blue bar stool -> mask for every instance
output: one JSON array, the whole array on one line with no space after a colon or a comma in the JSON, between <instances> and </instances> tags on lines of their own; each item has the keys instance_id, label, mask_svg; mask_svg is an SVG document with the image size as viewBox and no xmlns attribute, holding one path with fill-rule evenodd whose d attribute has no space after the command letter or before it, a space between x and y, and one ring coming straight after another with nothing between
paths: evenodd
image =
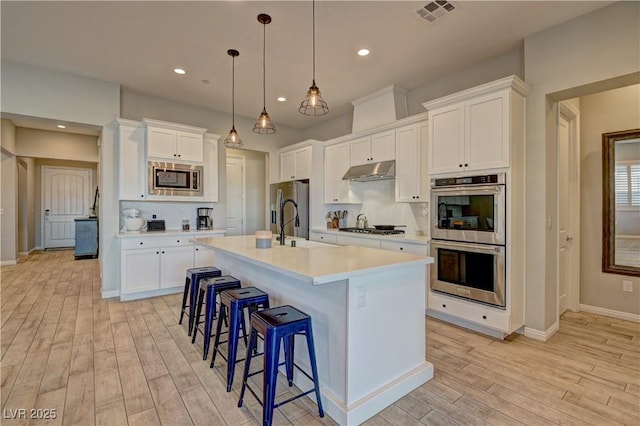
<instances>
[{"instance_id":1,"label":"blue bar stool","mask_svg":"<svg viewBox=\"0 0 640 426\"><path fill-rule=\"evenodd\" d=\"M226 358L227 364L227 392L231 391L235 370L235 364L245 359L237 360L237 349L240 329L242 326L245 345L247 345L246 329L244 318L244 310L247 309L250 316L260 308L265 309L269 308L269 301L268 294L254 287L247 287L239 289L223 291L220 295L220 305L218 321L213 353L210 367L214 366L216 355L218 351L220 340L222 322L229 316L228 341L228 349ZM224 354L220 355L224 358Z\"/></svg>"},{"instance_id":2,"label":"blue bar stool","mask_svg":"<svg viewBox=\"0 0 640 426\"><path fill-rule=\"evenodd\" d=\"M310 316L289 305L286 305L256 312L251 315L251 331L249 344L247 348L247 358L245 363L242 386L238 403L238 407L242 407L244 394L247 388L263 406L263 425L270 426L273 418L273 410L278 407L315 391L320 418L325 416L321 400L311 322ZM289 385L293 386L293 366L314 382L314 388L279 403L275 402L278 367L284 364ZM312 377L294 362L294 337L299 334L305 334L312 371ZM256 347L258 332L264 337L264 369L250 374L251 353ZM248 383L247 378L263 372L263 395L261 400ZM280 365L279 361L281 339L284 344L285 362Z\"/></svg>"},{"instance_id":3,"label":"blue bar stool","mask_svg":"<svg viewBox=\"0 0 640 426\"><path fill-rule=\"evenodd\" d=\"M200 279L222 276L221 270L211 266L206 267L190 268L186 270L186 275L179 324L182 324L184 314L187 313L189 321L188 326L188 335L190 336L192 332L194 321L194 315L197 297L197 291ZM189 300L189 304L187 306L187 300ZM185 310L189 307L188 311Z\"/></svg>"},{"instance_id":4,"label":"blue bar stool","mask_svg":"<svg viewBox=\"0 0 640 426\"><path fill-rule=\"evenodd\" d=\"M236 278L229 275L224 276L207 278L200 281L198 299L196 309L195 319L193 332L192 343L195 342L198 331L201 331L204 337L203 360L207 359L213 323L216 315L216 298L223 290L241 289L241 282ZM199 330L199 325L203 302L205 303L205 321L204 330ZM223 320L220 317L219 321Z\"/></svg>"}]
</instances>

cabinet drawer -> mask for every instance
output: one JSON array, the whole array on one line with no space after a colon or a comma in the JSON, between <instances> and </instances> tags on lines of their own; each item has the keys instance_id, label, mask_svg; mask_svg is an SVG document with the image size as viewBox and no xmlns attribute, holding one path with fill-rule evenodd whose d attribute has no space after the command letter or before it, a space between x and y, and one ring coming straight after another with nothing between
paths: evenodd
<instances>
[{"instance_id":1,"label":"cabinet drawer","mask_svg":"<svg viewBox=\"0 0 640 426\"><path fill-rule=\"evenodd\" d=\"M361 247L364 247L380 249L380 241L378 240L366 238L359 237L355 237L337 236L337 244L342 245L349 245Z\"/></svg>"},{"instance_id":2,"label":"cabinet drawer","mask_svg":"<svg viewBox=\"0 0 640 426\"><path fill-rule=\"evenodd\" d=\"M177 235L173 237L165 236L167 237L145 237L123 238L121 242L121 249L123 250L141 248L152 248L167 247L188 245L192 244L189 241L194 235Z\"/></svg>"},{"instance_id":3,"label":"cabinet drawer","mask_svg":"<svg viewBox=\"0 0 640 426\"><path fill-rule=\"evenodd\" d=\"M382 241L380 249L386 250L407 253L423 256L427 256L427 246L425 245L411 244L395 242L387 241Z\"/></svg>"},{"instance_id":4,"label":"cabinet drawer","mask_svg":"<svg viewBox=\"0 0 640 426\"><path fill-rule=\"evenodd\" d=\"M428 297L428 308L440 312L446 313L453 316L470 321L483 326L504 332L510 333L510 314L506 311L495 309L471 302L469 302L459 299L447 297L433 292L429 292Z\"/></svg>"},{"instance_id":5,"label":"cabinet drawer","mask_svg":"<svg viewBox=\"0 0 640 426\"><path fill-rule=\"evenodd\" d=\"M310 235L310 240L328 243L333 244L337 244L337 237L338 236L334 235L325 234L317 232L311 232Z\"/></svg>"}]
</instances>

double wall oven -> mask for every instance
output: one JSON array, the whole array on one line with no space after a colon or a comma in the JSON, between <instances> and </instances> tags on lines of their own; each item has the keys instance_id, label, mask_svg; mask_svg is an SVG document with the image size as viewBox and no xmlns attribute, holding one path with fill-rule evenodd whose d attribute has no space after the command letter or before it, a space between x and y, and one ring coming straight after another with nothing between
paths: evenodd
<instances>
[{"instance_id":1,"label":"double wall oven","mask_svg":"<svg viewBox=\"0 0 640 426\"><path fill-rule=\"evenodd\" d=\"M506 277L505 264L506 196L505 173L488 175L431 179L431 251L436 263L431 270L430 282L431 290L463 298L501 308L505 308Z\"/></svg>"}]
</instances>

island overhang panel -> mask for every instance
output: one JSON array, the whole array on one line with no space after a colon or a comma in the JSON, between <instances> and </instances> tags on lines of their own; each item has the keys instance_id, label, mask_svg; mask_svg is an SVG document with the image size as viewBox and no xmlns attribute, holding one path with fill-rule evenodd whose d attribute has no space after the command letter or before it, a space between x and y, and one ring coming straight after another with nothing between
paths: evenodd
<instances>
[{"instance_id":1,"label":"island overhang panel","mask_svg":"<svg viewBox=\"0 0 640 426\"><path fill-rule=\"evenodd\" d=\"M221 238L197 238L192 242L214 249L216 268L241 280L243 286L256 286L269 294L271 306L290 304L311 315L322 397L326 412L340 424L359 424L433 377L433 365L425 360L425 293L426 265L433 262L432 258L351 246L336 246L300 241L304 247L274 246L269 249L256 249L253 235ZM309 370L306 345L296 345L296 363ZM307 389L313 385L303 374L295 374L294 382L302 389Z\"/></svg>"}]
</instances>

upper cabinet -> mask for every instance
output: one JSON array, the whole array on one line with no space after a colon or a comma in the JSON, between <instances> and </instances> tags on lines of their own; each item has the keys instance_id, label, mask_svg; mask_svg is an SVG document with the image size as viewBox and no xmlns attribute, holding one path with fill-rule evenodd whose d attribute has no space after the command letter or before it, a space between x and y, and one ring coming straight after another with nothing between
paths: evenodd
<instances>
[{"instance_id":1,"label":"upper cabinet","mask_svg":"<svg viewBox=\"0 0 640 426\"><path fill-rule=\"evenodd\" d=\"M149 119L144 119L143 121L147 129L147 157L150 159L156 159L171 160L175 162L203 163L204 159L204 147L203 142L206 129Z\"/></svg>"},{"instance_id":2,"label":"upper cabinet","mask_svg":"<svg viewBox=\"0 0 640 426\"><path fill-rule=\"evenodd\" d=\"M325 167L324 192L325 203L333 204L338 203L342 204L358 202L351 190L351 182L346 180L342 180L342 178L350 166L350 142L345 142L325 147Z\"/></svg>"},{"instance_id":3,"label":"upper cabinet","mask_svg":"<svg viewBox=\"0 0 640 426\"><path fill-rule=\"evenodd\" d=\"M519 110L528 91L526 84L516 77L512 76L423 104L429 112L429 173L434 174L443 174L467 171L475 171L510 167L510 152L513 132L523 133L524 129L514 127L513 111L515 106ZM514 119L519 124L520 116Z\"/></svg>"},{"instance_id":4,"label":"upper cabinet","mask_svg":"<svg viewBox=\"0 0 640 426\"><path fill-rule=\"evenodd\" d=\"M350 147L351 165L358 165L365 164L369 162L377 162L395 159L396 150L395 152L396 136L394 130L391 130L355 139L350 141Z\"/></svg>"},{"instance_id":5,"label":"upper cabinet","mask_svg":"<svg viewBox=\"0 0 640 426\"><path fill-rule=\"evenodd\" d=\"M308 179L311 177L311 168L312 146L307 146L305 147L280 152L280 181Z\"/></svg>"},{"instance_id":6,"label":"upper cabinet","mask_svg":"<svg viewBox=\"0 0 640 426\"><path fill-rule=\"evenodd\" d=\"M118 178L119 200L145 200L147 192L146 189L146 174L147 170L145 158L145 147L144 143L145 129L140 122L117 118L118 130Z\"/></svg>"},{"instance_id":7,"label":"upper cabinet","mask_svg":"<svg viewBox=\"0 0 640 426\"><path fill-rule=\"evenodd\" d=\"M219 202L218 189L219 182L218 181L218 144L220 136L218 135L208 133L204 135L204 169L205 173L204 180L204 201L211 202Z\"/></svg>"},{"instance_id":8,"label":"upper cabinet","mask_svg":"<svg viewBox=\"0 0 640 426\"><path fill-rule=\"evenodd\" d=\"M424 121L401 127L395 130L395 151L396 164L395 197L395 202L428 202L428 195L427 191L423 190L424 184L423 180L426 179L426 163L423 158L426 152L428 133L428 126L426 121Z\"/></svg>"}]
</instances>

